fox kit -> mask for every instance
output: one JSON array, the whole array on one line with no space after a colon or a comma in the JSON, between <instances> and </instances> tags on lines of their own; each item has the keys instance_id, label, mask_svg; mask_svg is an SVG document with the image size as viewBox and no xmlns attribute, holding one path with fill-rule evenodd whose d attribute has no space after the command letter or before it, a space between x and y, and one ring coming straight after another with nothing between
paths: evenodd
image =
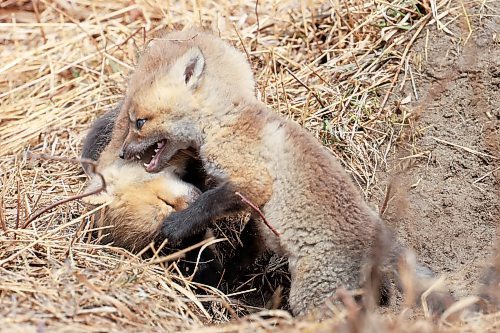
<instances>
[{"instance_id":1,"label":"fox kit","mask_svg":"<svg viewBox=\"0 0 500 333\"><path fill-rule=\"evenodd\" d=\"M239 76L248 72L249 65L244 56L222 41L206 33L186 31L167 34L144 54L131 78L119 117L128 119L128 135L124 138L120 158L131 159L154 147L162 146L145 166L148 172L157 172L180 149L193 146L199 153L206 172L217 181L217 186L201 194L187 209L170 214L164 219L161 232L171 241L179 241L210 226L215 219L250 209L235 192L240 193L261 209L268 221L280 233L278 238L265 226L260 229L271 248L288 257L292 281L289 302L292 312L298 316L334 295L338 286L356 290L362 282L365 269L371 259L373 245L378 237L391 240L385 243L385 256L382 261L386 265L395 266L402 248L396 243L378 216L364 201L359 191L341 165L312 135L295 123L271 111L251 94L234 87L233 83ZM243 69L221 76L219 71L226 67ZM425 277L431 275L430 270L422 268L414 272Z\"/></svg>"},{"instance_id":2,"label":"fox kit","mask_svg":"<svg viewBox=\"0 0 500 333\"><path fill-rule=\"evenodd\" d=\"M98 160L97 170L102 174L106 182L106 191L84 198L84 201L92 205L98 205L109 202L108 206L95 214L97 227L108 227L100 232L100 242L125 248L133 252L138 252L154 241L162 242L159 231L162 220L169 214L176 210L183 209L199 195L200 191L190 181L203 187L204 175L197 170L201 168L199 162L191 158L192 152L183 151L176 155L164 169L157 174L147 174L139 161L122 161L117 156L120 147L113 144L112 139L115 127L120 128L117 118L120 106L106 113L94 122L85 138L82 150L82 157L93 160ZM188 251L185 258L178 263L182 272L189 275L194 272L193 281L215 287L219 284L223 266L210 246L200 253L196 250ZM198 243L207 237L203 231L187 238L174 249L168 243L162 252L185 248ZM91 174L92 178L86 189L87 193L101 187L100 178ZM88 174L90 169L83 167Z\"/></svg>"},{"instance_id":3,"label":"fox kit","mask_svg":"<svg viewBox=\"0 0 500 333\"><path fill-rule=\"evenodd\" d=\"M112 242L116 246L124 247L132 251L137 251L141 250L158 237L159 222L174 211L185 209L189 203L193 202L201 192L192 184L182 181L174 171L173 167L168 167L155 174L146 174L140 163L114 163L98 170L106 181L106 191L84 198L84 202L94 205L109 203L101 212L102 216L96 220L99 227L111 227L103 231L106 236L103 240L107 243ZM87 192L93 191L101 187L100 177L94 177L87 188ZM183 161L173 161L174 165L178 166L182 165ZM177 160L183 159L181 155L176 157Z\"/></svg>"},{"instance_id":4,"label":"fox kit","mask_svg":"<svg viewBox=\"0 0 500 333\"><path fill-rule=\"evenodd\" d=\"M162 141L149 148L145 154L141 151L141 156L136 155L132 161L124 161L117 156L128 130L128 116L124 117L119 113L123 106L123 101L115 109L105 114L94 123L84 143L82 157L98 160L97 170L106 178L108 190L104 193L87 198L87 202L102 203L114 199L105 212L104 218L100 219L102 226L114 225L111 234L115 244L125 247L137 247L149 243L160 230L160 223L171 211L184 209L198 194L196 188L185 181L181 181L180 177L205 189L203 178L198 170L193 170L193 164L187 157L187 151L183 150L184 154L177 154L175 159L157 160L159 150L164 149ZM233 56L238 59L217 72L217 76L222 80L231 80L233 86L243 94L250 96L254 96L254 82L250 66L241 67L241 63L246 63L239 53L232 48L209 47L206 51L213 57L222 59ZM155 52L155 45L162 42L162 37L151 41L146 52ZM99 177L94 177L86 191L90 191L100 186ZM144 170L143 163L150 171L154 164L155 173L149 173ZM201 234L207 228L198 229ZM150 70L157 70L151 66Z\"/></svg>"},{"instance_id":5,"label":"fox kit","mask_svg":"<svg viewBox=\"0 0 500 333\"><path fill-rule=\"evenodd\" d=\"M174 211L183 209L199 195L199 189L205 190L210 183L199 160L193 157L193 151L182 151L172 159L157 166L157 173L147 173L141 164L151 161L151 157L160 146L152 147L140 160L124 161L117 156L128 129L128 117L124 119L118 116L123 103L119 105L96 120L91 127L83 143L82 157L98 161L97 171L105 177L107 191L83 199L88 203L96 205L110 202L97 219L97 227L105 227L103 242L126 248L137 252L154 240L162 241L160 230L161 224L165 217ZM240 75L233 77L233 85L248 95L254 95L254 84L250 68L241 68L237 61L234 67L228 67L218 73L223 76L240 70ZM234 260L239 263L251 261L262 249L255 244L253 221L251 219L240 238L246 246ZM185 238L177 247L182 248L201 241L205 236L205 228L197 233L192 233L191 237ZM220 269L220 263L207 268L205 275L210 276L201 280L214 280ZM90 192L101 186L99 177L92 177L86 191ZM215 261L207 248L202 255L202 261ZM214 56L219 58L221 49L214 48ZM236 268L232 273L236 275L240 273ZM153 46L157 41L153 40L149 46ZM84 165L85 172L89 173L89 169ZM196 252L193 261L197 259Z\"/></svg>"}]
</instances>

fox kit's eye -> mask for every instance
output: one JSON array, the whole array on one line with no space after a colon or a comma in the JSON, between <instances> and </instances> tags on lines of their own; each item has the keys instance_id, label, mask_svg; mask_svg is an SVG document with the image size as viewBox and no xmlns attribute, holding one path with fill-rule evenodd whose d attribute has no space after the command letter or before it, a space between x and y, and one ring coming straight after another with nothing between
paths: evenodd
<instances>
[{"instance_id":1,"label":"fox kit's eye","mask_svg":"<svg viewBox=\"0 0 500 333\"><path fill-rule=\"evenodd\" d=\"M146 119L137 119L136 124L137 131L138 130L140 130L146 121Z\"/></svg>"}]
</instances>

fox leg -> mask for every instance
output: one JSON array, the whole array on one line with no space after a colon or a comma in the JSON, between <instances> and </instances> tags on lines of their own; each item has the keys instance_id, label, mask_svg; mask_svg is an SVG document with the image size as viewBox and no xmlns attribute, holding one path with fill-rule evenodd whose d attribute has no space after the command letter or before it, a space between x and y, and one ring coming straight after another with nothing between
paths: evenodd
<instances>
[{"instance_id":1,"label":"fox leg","mask_svg":"<svg viewBox=\"0 0 500 333\"><path fill-rule=\"evenodd\" d=\"M188 237L199 233L206 229L217 219L243 210L247 207L235 193L236 191L231 183L226 182L201 194L194 202L185 209L181 211L172 213L164 219L161 228L162 235L172 244L176 244Z\"/></svg>"},{"instance_id":2,"label":"fox leg","mask_svg":"<svg viewBox=\"0 0 500 333\"><path fill-rule=\"evenodd\" d=\"M289 263L291 275L291 288L290 292L289 303L292 314L296 316L305 314L308 311L324 303L330 297L334 296L337 289L341 287L350 290L359 288L359 266L349 258L335 258L334 253L326 253L321 256L311 255L302 257L296 260L289 258Z\"/></svg>"}]
</instances>

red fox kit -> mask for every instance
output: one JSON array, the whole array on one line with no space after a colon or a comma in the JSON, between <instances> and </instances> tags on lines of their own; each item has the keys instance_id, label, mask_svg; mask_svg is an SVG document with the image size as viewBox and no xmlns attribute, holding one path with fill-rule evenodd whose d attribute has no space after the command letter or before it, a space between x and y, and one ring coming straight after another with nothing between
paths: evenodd
<instances>
[{"instance_id":1,"label":"red fox kit","mask_svg":"<svg viewBox=\"0 0 500 333\"><path fill-rule=\"evenodd\" d=\"M154 240L159 245L164 239L159 232L162 220L173 211L185 208L199 193L198 187L203 189L206 182L206 176L203 172L199 160L191 158L193 151L180 151L159 174L147 174L140 161L124 161L118 158L119 147L112 141L112 137L121 137L122 124L117 119L120 106L106 113L94 122L85 138L82 150L82 157L93 160L98 160L98 169L104 176L107 183L107 191L84 199L91 204L100 204L110 201L109 205L96 214L96 226L107 227L99 238L101 242L125 248L133 252L138 252ZM209 247L202 251L197 249L187 252L185 258L177 263L182 273L190 275L194 272L193 281L215 287L219 285L223 270L222 264L213 248ZM196 244L206 238L206 231L202 230L199 234L194 234L173 248L168 244L160 251L164 254ZM86 191L90 191L100 186L99 177L93 177ZM149 154L154 153L153 149Z\"/></svg>"},{"instance_id":2,"label":"red fox kit","mask_svg":"<svg viewBox=\"0 0 500 333\"><path fill-rule=\"evenodd\" d=\"M277 115L249 94L234 87L233 83L240 74L237 70L223 77L218 71L226 66L234 68L236 63L246 72L249 66L244 56L222 41L206 33L185 31L167 34L143 55L130 81L120 116L128 120L128 134L124 139L120 157L130 159L153 147L161 147L145 167L148 172L157 172L180 148L193 147L199 152L205 171L217 181L217 186L201 194L187 209L170 214L164 219L161 231L171 242L179 241L210 226L216 219L249 209L235 193L241 193L262 210L268 221L280 234L279 239L265 227L261 228L269 247L288 257L292 281L289 303L293 314L302 314L334 294L338 286L356 290L362 282L364 268L370 261L374 242L379 236L388 240L383 263L394 268L402 248L394 241L378 216L364 201L359 191L341 165L312 135L298 125ZM422 268L414 273L430 277L430 270Z\"/></svg>"},{"instance_id":3,"label":"red fox kit","mask_svg":"<svg viewBox=\"0 0 500 333\"><path fill-rule=\"evenodd\" d=\"M106 191L84 198L85 202L95 205L103 204L109 201L109 206L105 207L97 221L97 225L101 227L107 226L112 228L104 230L105 237L103 242L112 242L116 246L124 247L132 251L140 251L158 236L158 223L174 211L185 209L201 192L192 184L182 181L172 168L166 168L155 174L149 174L145 172L141 164L133 162L123 163L118 162L98 169L106 181ZM100 187L100 178L94 177L87 188L87 191L92 191ZM180 165L180 161L173 164Z\"/></svg>"},{"instance_id":4,"label":"red fox kit","mask_svg":"<svg viewBox=\"0 0 500 333\"><path fill-rule=\"evenodd\" d=\"M181 152L172 159L167 167L155 174L146 173L140 160L124 161L116 157L121 145L112 137L123 138L123 128L126 128L126 123L120 122L117 117L120 106L102 117L93 125L84 143L82 157L91 159L98 160L97 170L104 178L106 182L106 190L94 195L84 198L85 202L95 205L103 204L109 201L109 206L105 207L96 221L97 227L110 227L103 231L105 244L111 242L115 245L133 251L141 250L155 239L158 234L158 225L165 217L174 211L186 208L201 192L192 184L182 181L180 177L184 174L189 159L188 152ZM87 187L86 192L94 191L102 185L99 177L92 177ZM149 155L154 154L154 150L150 150Z\"/></svg>"},{"instance_id":5,"label":"red fox kit","mask_svg":"<svg viewBox=\"0 0 500 333\"><path fill-rule=\"evenodd\" d=\"M120 117L119 112L123 106L121 102L115 109L105 114L93 124L84 142L82 157L98 161L98 171L102 173L106 180L108 189L106 192L87 198L86 201L96 204L112 200L103 217L98 222L100 226L114 226L110 231L110 238L116 245L128 248L135 248L148 244L159 231L161 222L171 211L183 209L199 192L194 186L180 180L179 176L203 188L205 184L199 171L192 168L202 168L188 160L187 155L179 154L172 160L156 161L155 167L156 173L147 173L142 166L145 161L152 165L151 158L159 149L163 149L161 141L149 150L147 154L141 154L140 160L126 161L119 159L118 153L128 130L128 117ZM254 83L251 70L239 53L232 48L209 47L205 50L215 58L224 59L231 56L238 60L226 64L225 68L216 74L221 80L231 80L233 87L237 87L241 94L254 96ZM90 191L100 186L99 177L94 177L86 191ZM155 44L161 43L162 37L149 43L149 52L156 51Z\"/></svg>"}]
</instances>

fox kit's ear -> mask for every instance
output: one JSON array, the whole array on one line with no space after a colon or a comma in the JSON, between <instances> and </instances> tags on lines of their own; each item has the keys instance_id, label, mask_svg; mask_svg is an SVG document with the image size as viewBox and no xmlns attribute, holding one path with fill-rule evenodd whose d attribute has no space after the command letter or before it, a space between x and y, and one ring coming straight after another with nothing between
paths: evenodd
<instances>
[{"instance_id":1,"label":"fox kit's ear","mask_svg":"<svg viewBox=\"0 0 500 333\"><path fill-rule=\"evenodd\" d=\"M189 50L175 63L174 68L175 73L178 75L180 74L184 82L191 90L197 87L204 70L205 64L205 59L201 51L198 47L194 47Z\"/></svg>"},{"instance_id":2,"label":"fox kit's ear","mask_svg":"<svg viewBox=\"0 0 500 333\"><path fill-rule=\"evenodd\" d=\"M83 198L82 201L85 203L93 205L101 205L107 202L108 202L112 201L113 197L103 190L101 193L88 196Z\"/></svg>"}]
</instances>

